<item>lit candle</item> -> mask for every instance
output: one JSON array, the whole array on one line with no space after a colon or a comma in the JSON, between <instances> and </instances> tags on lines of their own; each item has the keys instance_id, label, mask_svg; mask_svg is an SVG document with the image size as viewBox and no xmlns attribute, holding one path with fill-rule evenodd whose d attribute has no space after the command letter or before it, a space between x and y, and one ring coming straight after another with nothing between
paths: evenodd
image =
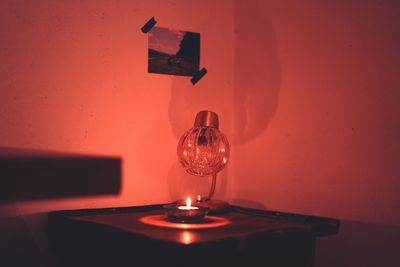
<instances>
[{"instance_id":1,"label":"lit candle","mask_svg":"<svg viewBox=\"0 0 400 267\"><path fill-rule=\"evenodd\" d=\"M186 197L186 206L179 206L175 204L171 204L167 205L164 206L165 212L168 220L175 222L183 223L188 221L192 222L197 221L202 221L205 216L207 215L208 211L208 207L196 206L192 206L192 201L190 197Z\"/></svg>"},{"instance_id":2,"label":"lit candle","mask_svg":"<svg viewBox=\"0 0 400 267\"><path fill-rule=\"evenodd\" d=\"M200 208L196 207L192 207L191 205L191 201L192 202L190 197L187 197L186 200L186 206L178 206L178 209L181 210L197 210Z\"/></svg>"}]
</instances>

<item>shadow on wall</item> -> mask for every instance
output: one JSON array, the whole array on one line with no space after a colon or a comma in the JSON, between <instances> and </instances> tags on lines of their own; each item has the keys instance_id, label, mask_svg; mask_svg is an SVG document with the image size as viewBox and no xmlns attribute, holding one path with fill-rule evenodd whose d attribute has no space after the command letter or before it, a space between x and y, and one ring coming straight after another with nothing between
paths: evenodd
<instances>
[{"instance_id":1,"label":"shadow on wall","mask_svg":"<svg viewBox=\"0 0 400 267\"><path fill-rule=\"evenodd\" d=\"M202 46L204 39L211 40L207 44L213 44L213 47L201 47L207 56L208 64L219 67L215 69L209 69L211 73L194 88L187 88L188 81L180 79L174 79L172 83L171 98L169 105L169 119L173 135L179 139L181 135L193 125L195 114L201 110L211 110L216 112L220 115L221 129L227 136L231 144L240 143L246 143L264 132L277 110L279 89L281 85L281 69L276 48L276 35L272 24L265 15L260 14L257 1L235 1L234 35L233 84L221 83L221 76L225 75L230 66L225 60L229 60L230 54L222 54L224 46L228 46L227 41L222 38L219 32L214 33L207 31L208 36L202 37ZM173 166L169 175L169 184L178 184L185 176ZM222 184L217 191L226 190L226 171L223 171ZM213 24L218 14L210 14L210 24ZM204 65L204 56L201 61Z\"/></svg>"},{"instance_id":2,"label":"shadow on wall","mask_svg":"<svg viewBox=\"0 0 400 267\"><path fill-rule=\"evenodd\" d=\"M371 267L381 266L390 267L396 267L400 266L400 256L399 252L400 236L400 227L396 226L372 224L350 221L341 221L341 227L340 232L335 236L317 238L316 262L316 266L321 267L352 267L356 266Z\"/></svg>"},{"instance_id":3,"label":"shadow on wall","mask_svg":"<svg viewBox=\"0 0 400 267\"><path fill-rule=\"evenodd\" d=\"M0 171L1 175L0 192L0 202L53 198L76 196L119 194L121 185L121 159L116 157L77 155L39 150L32 150L12 148L0 148Z\"/></svg>"},{"instance_id":4,"label":"shadow on wall","mask_svg":"<svg viewBox=\"0 0 400 267\"><path fill-rule=\"evenodd\" d=\"M234 114L233 119L226 104L230 104L227 89L220 88L219 80L212 80L212 76L208 74L207 80L201 83L209 82L207 88L188 90L186 80L178 79L173 80L169 110L169 118L174 136L178 138L190 127L193 123L194 117L199 110L206 109L213 110L222 115L221 120L225 129L234 126L232 143L244 143L256 137L265 130L275 114L278 103L278 93L281 86L281 68L277 53L276 35L272 24L265 15L259 13L258 1L235 1L235 12L234 39L235 43L234 66L234 83L233 98ZM214 49L210 47L202 47L206 50ZM218 68L224 68L222 62ZM211 70L216 72L221 70Z\"/></svg>"},{"instance_id":5,"label":"shadow on wall","mask_svg":"<svg viewBox=\"0 0 400 267\"><path fill-rule=\"evenodd\" d=\"M260 9L257 1L245 1L235 0L235 37L234 88L234 143L245 143L261 134L268 126L276 112L278 104L278 93L281 86L281 68L277 53L276 34L272 24L265 15L259 12Z\"/></svg>"}]
</instances>

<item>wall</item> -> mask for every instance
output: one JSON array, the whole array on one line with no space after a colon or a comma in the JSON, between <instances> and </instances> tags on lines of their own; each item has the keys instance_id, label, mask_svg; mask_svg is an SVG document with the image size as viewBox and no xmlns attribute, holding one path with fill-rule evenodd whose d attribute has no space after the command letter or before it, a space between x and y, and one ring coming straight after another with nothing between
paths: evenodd
<instances>
[{"instance_id":1,"label":"wall","mask_svg":"<svg viewBox=\"0 0 400 267\"><path fill-rule=\"evenodd\" d=\"M53 210L116 206L126 206L169 202L197 190L203 190L209 181L192 179L186 183L184 170L177 164L176 147L179 136L193 125L194 116L199 109L211 109L217 112L222 120L231 121L233 70L233 3L228 1L106 1L0 1L0 146L50 150L98 155L113 155L121 157L123 161L121 194L115 195L28 201L4 204L0 204L2 229L13 227L7 231L0 231L0 239L10 241L8 250L2 251L1 259L17 264L25 253L23 262L49 264L47 257L37 256L46 253L42 229L46 211ZM190 84L190 77L147 74L147 36L139 30L152 15L159 21L157 25L202 33L201 65L208 68L209 74L194 87ZM221 124L222 129L229 129L229 124ZM179 93L186 95L185 99L180 99ZM10 233L21 233L20 238ZM225 197L225 189L219 195ZM214 104L208 102L212 97Z\"/></svg>"},{"instance_id":2,"label":"wall","mask_svg":"<svg viewBox=\"0 0 400 267\"><path fill-rule=\"evenodd\" d=\"M210 108L218 112L222 118L230 116L230 103L221 101L222 97L230 99L230 85L232 81L232 63L233 46L229 42L233 37L231 32L233 6L228 2L212 3L207 1L199 5L194 1L178 2L140 1L116 3L105 1L39 2L3 1L1 9L2 26L0 121L0 146L22 147L104 155L115 155L123 157L123 188L120 196L101 199L64 199L53 202L25 203L18 208L23 212L33 212L51 209L55 205L59 208L93 206L127 205L170 201L174 196L168 190L168 173L176 161L175 151L178 138L183 131L191 127L196 113L201 108ZM140 31L141 27L151 16L155 16L161 26L194 31L203 33L202 45L213 49L202 49L201 64L213 71L194 88L187 77L147 74L147 36ZM219 105L210 105L205 101L201 102L191 96L183 101L175 96L179 91L185 94L203 94L203 100L210 97L211 91ZM170 115L179 111L186 111L186 117ZM154 184L151 191L142 189L149 183ZM220 93L211 90L213 86L220 88ZM187 111L185 105L196 106Z\"/></svg>"},{"instance_id":3,"label":"wall","mask_svg":"<svg viewBox=\"0 0 400 267\"><path fill-rule=\"evenodd\" d=\"M400 156L400 109L398 103L400 97L399 54L400 40L400 5L398 1L235 1L235 129L239 130L234 151L235 202L256 207L333 217L342 220L342 230L338 236L320 239L317 254L317 266L399 266L400 260L397 251L400 240L400 185L398 160Z\"/></svg>"}]
</instances>

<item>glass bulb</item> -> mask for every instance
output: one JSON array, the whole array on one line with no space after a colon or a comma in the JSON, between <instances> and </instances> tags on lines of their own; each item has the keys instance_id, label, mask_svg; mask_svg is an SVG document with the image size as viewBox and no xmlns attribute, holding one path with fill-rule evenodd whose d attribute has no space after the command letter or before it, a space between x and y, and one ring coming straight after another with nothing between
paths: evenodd
<instances>
[{"instance_id":1,"label":"glass bulb","mask_svg":"<svg viewBox=\"0 0 400 267\"><path fill-rule=\"evenodd\" d=\"M181 137L177 148L177 152L179 160L185 169L190 174L200 176L206 176L215 174L223 169L229 160L229 144L227 139L224 134L214 127L206 127L200 126L198 127L194 127L189 130Z\"/></svg>"}]
</instances>

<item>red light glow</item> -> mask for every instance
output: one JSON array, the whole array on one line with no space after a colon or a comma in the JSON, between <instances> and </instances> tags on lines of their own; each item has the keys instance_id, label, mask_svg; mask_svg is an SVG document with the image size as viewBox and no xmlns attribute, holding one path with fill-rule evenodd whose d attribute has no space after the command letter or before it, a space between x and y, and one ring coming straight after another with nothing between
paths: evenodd
<instances>
[{"instance_id":1,"label":"red light glow","mask_svg":"<svg viewBox=\"0 0 400 267\"><path fill-rule=\"evenodd\" d=\"M155 215L147 216L140 218L139 221L145 224L162 227L164 227L182 229L203 229L221 227L230 224L229 220L221 217L211 216L206 216L205 218L206 222L202 223L179 223L171 222L167 221L165 215L159 214L160 215Z\"/></svg>"},{"instance_id":2,"label":"red light glow","mask_svg":"<svg viewBox=\"0 0 400 267\"><path fill-rule=\"evenodd\" d=\"M195 237L194 233L185 230L179 233L179 241L183 244L188 245L194 242L195 241Z\"/></svg>"}]
</instances>

